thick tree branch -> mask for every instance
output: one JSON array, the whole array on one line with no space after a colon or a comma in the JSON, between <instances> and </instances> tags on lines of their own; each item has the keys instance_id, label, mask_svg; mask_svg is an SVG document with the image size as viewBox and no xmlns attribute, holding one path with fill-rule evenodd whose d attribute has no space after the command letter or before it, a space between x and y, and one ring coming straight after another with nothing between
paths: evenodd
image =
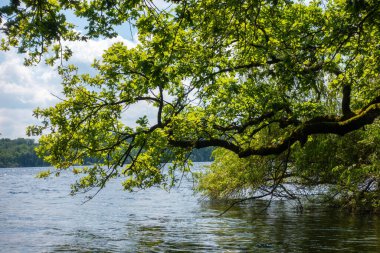
<instances>
[{"instance_id":1,"label":"thick tree branch","mask_svg":"<svg viewBox=\"0 0 380 253\"><path fill-rule=\"evenodd\" d=\"M344 85L343 88L342 95L343 93L342 102L342 109L343 117L347 118L351 117L354 113L352 112L350 108L351 94L351 85Z\"/></svg>"},{"instance_id":2,"label":"thick tree branch","mask_svg":"<svg viewBox=\"0 0 380 253\"><path fill-rule=\"evenodd\" d=\"M268 155L279 154L288 149L293 144L298 141L302 142L307 139L308 136L316 134L331 134L344 135L350 132L357 130L366 125L373 123L375 119L380 116L380 96L375 99L357 114L352 114L352 116L348 118L342 117L341 118L328 116L324 117L317 117L305 122L297 127L291 134L280 143L270 146L252 147L244 149L238 144L231 143L227 140L219 139L201 139L192 141L190 140L179 140L173 139L169 140L169 144L176 147L188 148L191 147L197 149L212 146L225 148L234 152L240 156L238 157L247 157L253 155L257 155L264 156Z\"/></svg>"}]
</instances>

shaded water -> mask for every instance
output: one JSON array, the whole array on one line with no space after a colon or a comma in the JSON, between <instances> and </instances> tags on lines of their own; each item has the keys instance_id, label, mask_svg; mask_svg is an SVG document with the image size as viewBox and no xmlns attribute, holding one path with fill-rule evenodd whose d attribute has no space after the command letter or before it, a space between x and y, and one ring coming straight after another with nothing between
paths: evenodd
<instances>
[{"instance_id":1,"label":"shaded water","mask_svg":"<svg viewBox=\"0 0 380 253\"><path fill-rule=\"evenodd\" d=\"M260 212L266 205L266 201L256 201L233 208L221 217L215 217L228 207L225 203L201 201L199 197L193 194L191 180L184 180L179 188L175 188L169 193L157 188L131 193L122 191L120 184L115 182L106 187L96 198L82 205L83 196L69 197L69 183L74 181L72 175L64 174L60 177L45 180L35 179L34 175L41 169L35 168L16 168L14 169L0 169L0 252L185 252L380 252L380 218L375 216L356 216L336 212L317 210L298 213L286 202L274 202L266 212ZM203 164L195 164L197 168Z\"/></svg>"}]
</instances>

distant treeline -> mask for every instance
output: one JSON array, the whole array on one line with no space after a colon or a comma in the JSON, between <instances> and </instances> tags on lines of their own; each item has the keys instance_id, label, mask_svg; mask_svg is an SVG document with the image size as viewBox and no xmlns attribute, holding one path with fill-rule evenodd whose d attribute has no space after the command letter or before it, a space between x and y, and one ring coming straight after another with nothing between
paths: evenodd
<instances>
[{"instance_id":1,"label":"distant treeline","mask_svg":"<svg viewBox=\"0 0 380 253\"><path fill-rule=\"evenodd\" d=\"M49 166L49 164L45 163L42 159L37 156L34 149L38 144L32 139L19 138L13 140L6 138L2 138L0 141L0 167L36 167ZM211 155L213 148L203 148L205 149L194 150L190 157L194 162L199 162L212 161ZM92 163L97 162L90 158L85 160L88 163Z\"/></svg>"},{"instance_id":2,"label":"distant treeline","mask_svg":"<svg viewBox=\"0 0 380 253\"><path fill-rule=\"evenodd\" d=\"M28 139L20 138L12 140L10 139L4 138L0 140L0 167L32 167L47 166L49 165L36 155L34 149L37 145L33 139Z\"/></svg>"}]
</instances>

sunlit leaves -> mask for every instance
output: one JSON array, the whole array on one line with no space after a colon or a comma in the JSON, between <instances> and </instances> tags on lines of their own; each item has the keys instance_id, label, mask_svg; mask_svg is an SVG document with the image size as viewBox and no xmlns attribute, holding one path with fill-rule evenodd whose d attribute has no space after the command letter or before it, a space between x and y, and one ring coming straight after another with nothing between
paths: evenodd
<instances>
[{"instance_id":1,"label":"sunlit leaves","mask_svg":"<svg viewBox=\"0 0 380 253\"><path fill-rule=\"evenodd\" d=\"M372 101L376 102L380 94L378 79L380 57L379 2L370 0L363 5L353 5L344 0L314 1L307 2L282 0L274 1L167 1L171 6L164 10L157 8L152 1L120 1L112 0L76 1L62 0L23 1L1 8L4 37L1 44L2 51L14 46L27 55L26 64L34 64L43 58L47 64L53 65L59 60L67 60L73 54L64 42L116 36L118 29L128 26L138 28L138 44L132 49L118 41L106 50L101 58L94 60L92 74L84 73L76 66L61 64L58 68L63 88L62 101L50 108L36 109L34 113L42 124L27 128L30 135L42 135L38 151L48 162L61 169L82 163L87 156L96 159L96 165L74 173L84 175L73 187L73 193L83 189L102 188L111 177L125 177L124 188L130 190L158 185L169 187L176 181L176 171L188 171L191 163L188 159L191 149L213 145L226 147L244 157L254 153L276 155L264 158L255 156L242 160L227 151L216 151L216 161L209 171L220 174L211 180L213 173L205 175L202 185L212 196L240 195L240 188L265 186L266 182L263 178L283 173L284 150L297 146L297 163L304 163L316 152L326 150L335 151L340 144L338 140L321 139L317 141L308 133L327 133L326 129L315 129L314 123L325 122L322 128L331 123L345 125L371 109L372 117L364 119L365 125L373 122L377 104L367 105ZM321 177L343 175L341 182L360 181L355 173L357 167L344 164L349 158L335 158L326 171L322 168ZM87 23L81 34L66 19L65 14L69 11ZM128 121L137 106L148 106L154 116L140 115ZM318 173L318 168L311 166L306 171L295 171L301 176L312 177ZM233 168L224 158L236 162L238 168ZM349 100L341 91L349 86ZM375 169L371 165L360 168L367 172ZM348 109L343 107L343 99L349 102ZM329 158L326 153L319 158ZM170 161L170 166L163 168Z\"/></svg>"}]
</instances>

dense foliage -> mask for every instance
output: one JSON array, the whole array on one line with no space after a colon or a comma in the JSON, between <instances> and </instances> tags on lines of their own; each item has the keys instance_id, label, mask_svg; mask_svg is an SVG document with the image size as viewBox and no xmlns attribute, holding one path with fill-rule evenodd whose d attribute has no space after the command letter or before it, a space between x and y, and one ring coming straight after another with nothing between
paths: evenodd
<instances>
[{"instance_id":1,"label":"dense foliage","mask_svg":"<svg viewBox=\"0 0 380 253\"><path fill-rule=\"evenodd\" d=\"M3 138L0 141L0 168L5 167L33 167L46 166L47 164L40 158L36 154L34 149L37 145L33 139L27 139L19 138L14 140Z\"/></svg>"},{"instance_id":2,"label":"dense foliage","mask_svg":"<svg viewBox=\"0 0 380 253\"><path fill-rule=\"evenodd\" d=\"M61 170L83 162L84 157L90 156L105 162L82 170L83 178L73 185L73 192L103 187L110 178L123 176L125 189L145 188L154 185L171 186L174 182L175 170L187 171L190 167L189 157L192 149L215 146L226 149L216 153L217 162L213 165L221 174L205 177L207 193L218 195L220 190L256 188L267 185L269 175L278 167L284 167L283 172L294 171L288 181L308 186L308 179L316 180L324 174L343 196L347 188L339 186L341 175L350 175L347 185L358 191L362 190L362 184L369 184L368 192L377 197L379 182L376 151L371 152L370 167L353 165L363 155L356 153L362 150L359 143L373 138L360 129L371 124L380 116L380 2L376 0L316 0L312 1L272 0L235 0L231 1L195 0L165 1L172 5L161 10L151 1L96 0L90 1L58 0L23 1L15 0L0 10L5 38L1 44L3 51L15 46L22 53L27 53L26 64L37 63L44 54L47 64L53 64L61 58L60 70L65 100L50 108L36 109L35 114L42 124L28 129L30 135L41 135L39 153L47 161ZM95 75L79 74L76 67L62 62L72 54L63 42L116 36L116 27L128 23L138 29L138 45L132 49L118 42L105 51L101 60L94 61ZM155 119L143 115L136 121L137 127L125 124L125 116L135 104L150 105L156 113ZM64 17L67 10L88 21L85 31L80 32ZM327 157L327 151L337 155L327 161L314 163L310 155L320 153L320 157ZM217 185L219 181L231 183L230 187ZM373 134L377 133L378 124L373 124ZM358 142L351 143L353 136L358 138ZM169 170L163 167L171 160ZM376 206L376 198L368 198ZM350 152L345 145L354 146ZM298 180L304 176L306 181Z\"/></svg>"},{"instance_id":3,"label":"dense foliage","mask_svg":"<svg viewBox=\"0 0 380 253\"><path fill-rule=\"evenodd\" d=\"M378 121L373 125L369 126L366 130L359 130L341 137L334 135L322 135L310 137L308 141L303 147L295 145L287 152L282 154L263 157L253 156L246 158L240 158L232 152L225 149L218 149L214 151L215 162L204 171L198 175L199 181L198 190L216 199L248 199L266 197L286 198L299 201L302 207L304 200L324 202L331 206L338 206L357 211L369 211L380 210L380 190L378 186L378 180L380 176L380 122Z\"/></svg>"}]
</instances>

